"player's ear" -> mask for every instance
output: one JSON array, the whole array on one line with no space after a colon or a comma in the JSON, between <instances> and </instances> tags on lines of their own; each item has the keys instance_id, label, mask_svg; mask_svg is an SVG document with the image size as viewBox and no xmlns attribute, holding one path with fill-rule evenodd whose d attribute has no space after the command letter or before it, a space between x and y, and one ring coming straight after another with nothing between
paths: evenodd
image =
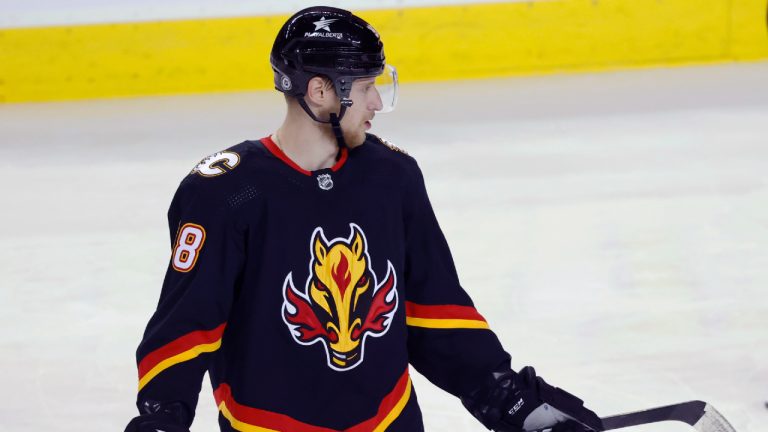
<instances>
[{"instance_id":1,"label":"player's ear","mask_svg":"<svg viewBox=\"0 0 768 432\"><path fill-rule=\"evenodd\" d=\"M327 78L321 76L317 76L310 79L307 86L306 99L309 104L321 107L325 107L335 102L336 97L332 82Z\"/></svg>"}]
</instances>

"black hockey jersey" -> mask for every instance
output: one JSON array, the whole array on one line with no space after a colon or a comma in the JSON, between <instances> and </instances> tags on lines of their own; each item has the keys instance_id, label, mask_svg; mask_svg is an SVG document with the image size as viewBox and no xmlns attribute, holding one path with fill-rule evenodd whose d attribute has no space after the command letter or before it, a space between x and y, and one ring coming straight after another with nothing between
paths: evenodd
<instances>
[{"instance_id":1,"label":"black hockey jersey","mask_svg":"<svg viewBox=\"0 0 768 432\"><path fill-rule=\"evenodd\" d=\"M182 182L168 211L172 253L157 309L150 320L137 353L139 377L138 405L147 400L184 402L193 414L205 371L209 371L222 431L423 431L421 415L408 372L410 364L440 388L458 396L473 390L488 372L510 358L459 283L450 252L428 199L422 176L414 158L370 134L363 145L344 151L334 167L310 172L293 163L269 138L245 142L203 159Z\"/></svg>"}]
</instances>

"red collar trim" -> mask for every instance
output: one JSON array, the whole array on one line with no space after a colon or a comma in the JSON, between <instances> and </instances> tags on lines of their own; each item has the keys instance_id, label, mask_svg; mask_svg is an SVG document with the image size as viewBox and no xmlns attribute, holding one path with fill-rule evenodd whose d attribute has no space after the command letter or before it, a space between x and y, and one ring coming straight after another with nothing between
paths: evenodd
<instances>
[{"instance_id":1,"label":"red collar trim","mask_svg":"<svg viewBox=\"0 0 768 432\"><path fill-rule=\"evenodd\" d=\"M337 162L330 169L334 172L338 171L345 163L347 161L348 155L348 148L344 147L341 152L341 156Z\"/></svg>"},{"instance_id":2,"label":"red collar trim","mask_svg":"<svg viewBox=\"0 0 768 432\"><path fill-rule=\"evenodd\" d=\"M312 176L312 172L304 169L293 161L281 150L271 138L271 136L266 137L261 139L261 141L272 154L292 168L301 173L308 176ZM334 172L338 171L348 159L348 149L343 147L341 156L339 159L330 169Z\"/></svg>"}]
</instances>

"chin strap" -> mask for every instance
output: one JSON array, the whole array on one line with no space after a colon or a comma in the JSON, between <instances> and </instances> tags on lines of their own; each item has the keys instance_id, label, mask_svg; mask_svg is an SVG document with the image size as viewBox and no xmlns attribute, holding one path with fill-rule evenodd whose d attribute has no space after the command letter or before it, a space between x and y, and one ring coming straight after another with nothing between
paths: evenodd
<instances>
[{"instance_id":1,"label":"chin strap","mask_svg":"<svg viewBox=\"0 0 768 432\"><path fill-rule=\"evenodd\" d=\"M296 98L302 108L314 121L325 124L330 124L338 145L338 151L336 157L337 162L341 157L342 153L342 149L347 148L347 146L343 137L343 133L340 124L340 122L344 115L348 105L343 100L340 106L340 110L338 115L335 113L330 113L330 120L322 120L317 117L308 106L303 96L297 96Z\"/></svg>"},{"instance_id":2,"label":"chin strap","mask_svg":"<svg viewBox=\"0 0 768 432\"><path fill-rule=\"evenodd\" d=\"M340 124L340 116L337 116L336 113L330 113L330 121L332 129L337 141L338 147L338 151L335 159L338 161L341 157L343 149L347 147L344 139L342 130ZM342 106L340 115L343 115L345 110L345 106Z\"/></svg>"}]
</instances>

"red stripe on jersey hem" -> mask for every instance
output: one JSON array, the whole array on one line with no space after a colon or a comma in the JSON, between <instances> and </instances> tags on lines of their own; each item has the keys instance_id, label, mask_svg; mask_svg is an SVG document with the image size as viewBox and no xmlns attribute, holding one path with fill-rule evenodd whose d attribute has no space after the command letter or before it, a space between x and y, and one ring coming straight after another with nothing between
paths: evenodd
<instances>
[{"instance_id":1,"label":"red stripe on jersey hem","mask_svg":"<svg viewBox=\"0 0 768 432\"><path fill-rule=\"evenodd\" d=\"M448 305L422 305L406 301L406 316L412 318L435 319L451 319L476 320L486 322L485 318L472 306Z\"/></svg>"},{"instance_id":2,"label":"red stripe on jersey hem","mask_svg":"<svg viewBox=\"0 0 768 432\"><path fill-rule=\"evenodd\" d=\"M260 140L273 155L295 170L307 176L312 176L312 172L302 168L287 156L269 136L263 138ZM338 171L348 159L348 148L343 148L341 152L341 156L339 159L330 169L334 172Z\"/></svg>"},{"instance_id":3,"label":"red stripe on jersey hem","mask_svg":"<svg viewBox=\"0 0 768 432\"><path fill-rule=\"evenodd\" d=\"M205 331L194 331L180 337L148 354L138 363L138 370L140 379L148 372L164 360L186 351L196 346L204 344L209 344L221 339L227 323L224 323L213 329Z\"/></svg>"},{"instance_id":4,"label":"red stripe on jersey hem","mask_svg":"<svg viewBox=\"0 0 768 432\"><path fill-rule=\"evenodd\" d=\"M398 402L405 397L410 397L404 394L410 390L410 379L407 366L405 371L398 380L395 386L391 392L385 396L380 405L375 417L352 427L347 429L345 432L365 432L374 430L387 418L390 413L394 414L395 418L399 416L404 406L398 407ZM399 409L399 412L393 412ZM393 417L390 421L394 421Z\"/></svg>"},{"instance_id":5,"label":"red stripe on jersey hem","mask_svg":"<svg viewBox=\"0 0 768 432\"><path fill-rule=\"evenodd\" d=\"M213 392L217 406L224 405L234 419L249 426L253 426L270 429L297 432L339 432L337 430L305 423L283 414L241 405L235 401L232 395L230 386L223 383ZM398 406L398 402L404 397L404 393L409 389L410 378L407 370L401 375L392 391L384 397L375 416L349 428L343 430L343 432L370 432L383 422ZM394 414L399 415L401 411Z\"/></svg>"}]
</instances>

